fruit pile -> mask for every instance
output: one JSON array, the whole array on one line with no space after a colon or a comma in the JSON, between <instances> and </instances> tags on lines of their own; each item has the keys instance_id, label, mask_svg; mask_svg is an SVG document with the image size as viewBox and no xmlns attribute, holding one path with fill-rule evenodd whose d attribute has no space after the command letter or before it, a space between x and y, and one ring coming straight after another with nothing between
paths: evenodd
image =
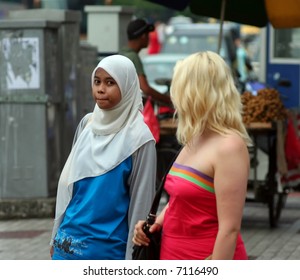
<instances>
[{"instance_id":1,"label":"fruit pile","mask_svg":"<svg viewBox=\"0 0 300 280\"><path fill-rule=\"evenodd\" d=\"M248 124L256 122L270 122L278 120L282 120L286 119L287 115L287 110L284 106L280 98L280 93L276 90L272 88L265 88L258 91L256 95L252 95L252 93L247 91L242 94L241 98L243 105L243 120L245 124Z\"/></svg>"}]
</instances>

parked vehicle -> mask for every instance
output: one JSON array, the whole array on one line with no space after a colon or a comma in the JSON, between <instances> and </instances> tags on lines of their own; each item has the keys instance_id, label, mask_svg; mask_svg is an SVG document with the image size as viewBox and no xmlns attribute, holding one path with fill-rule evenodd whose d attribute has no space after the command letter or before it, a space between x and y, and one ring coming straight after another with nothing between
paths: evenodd
<instances>
[{"instance_id":1,"label":"parked vehicle","mask_svg":"<svg viewBox=\"0 0 300 280\"><path fill-rule=\"evenodd\" d=\"M168 92L169 87L170 83L173 73L173 69L177 61L186 57L189 54L172 54L164 53L166 54L147 55L142 58L143 63L145 72L147 76L147 79L151 87L155 88L158 92L164 93Z\"/></svg>"},{"instance_id":2,"label":"parked vehicle","mask_svg":"<svg viewBox=\"0 0 300 280\"><path fill-rule=\"evenodd\" d=\"M220 29L220 24L202 23L186 23L179 25L169 25L166 29L165 39L164 43L162 47L161 53L186 54L186 53L191 54L200 51L204 51L208 50L216 52L218 51L218 44ZM220 51L220 55L231 65L233 59L235 54L235 48L231 32L232 24L224 24L223 27L222 46Z\"/></svg>"},{"instance_id":3,"label":"parked vehicle","mask_svg":"<svg viewBox=\"0 0 300 280\"><path fill-rule=\"evenodd\" d=\"M173 16L175 17L171 17L168 22L169 25L188 24L191 24L193 22L191 18L190 17L182 16Z\"/></svg>"}]
</instances>

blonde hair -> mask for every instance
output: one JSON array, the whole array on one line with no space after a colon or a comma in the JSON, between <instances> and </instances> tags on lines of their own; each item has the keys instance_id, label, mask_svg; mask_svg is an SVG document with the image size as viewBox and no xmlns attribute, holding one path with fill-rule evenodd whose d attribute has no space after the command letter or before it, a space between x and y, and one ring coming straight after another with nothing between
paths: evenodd
<instances>
[{"instance_id":1,"label":"blonde hair","mask_svg":"<svg viewBox=\"0 0 300 280\"><path fill-rule=\"evenodd\" d=\"M209 51L192 54L183 60L177 62L174 71L170 92L172 101L175 107L178 120L177 139L182 144L186 144L198 133L202 134L206 128L226 136L231 130L240 135L248 146L253 145L242 120L242 105L240 95L235 85L230 69L224 60L218 54Z\"/></svg>"}]
</instances>

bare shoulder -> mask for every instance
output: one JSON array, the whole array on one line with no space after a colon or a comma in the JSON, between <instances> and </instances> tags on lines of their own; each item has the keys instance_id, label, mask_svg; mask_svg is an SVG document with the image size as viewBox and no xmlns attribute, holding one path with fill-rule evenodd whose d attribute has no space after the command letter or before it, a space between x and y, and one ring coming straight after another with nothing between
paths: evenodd
<instances>
[{"instance_id":1,"label":"bare shoulder","mask_svg":"<svg viewBox=\"0 0 300 280\"><path fill-rule=\"evenodd\" d=\"M215 176L222 174L220 178L224 178L225 174L234 174L235 179L240 177L244 180L247 176L248 179L248 174L250 163L249 152L246 144L242 138L238 134L232 133L221 137L219 141L220 141L217 147L216 155L214 163L215 171Z\"/></svg>"},{"instance_id":2,"label":"bare shoulder","mask_svg":"<svg viewBox=\"0 0 300 280\"><path fill-rule=\"evenodd\" d=\"M218 146L218 153L222 156L226 156L243 153L243 152L247 152L248 154L248 150L245 142L244 141L238 134L234 133L231 133L226 136L224 136L220 138L220 142Z\"/></svg>"}]
</instances>

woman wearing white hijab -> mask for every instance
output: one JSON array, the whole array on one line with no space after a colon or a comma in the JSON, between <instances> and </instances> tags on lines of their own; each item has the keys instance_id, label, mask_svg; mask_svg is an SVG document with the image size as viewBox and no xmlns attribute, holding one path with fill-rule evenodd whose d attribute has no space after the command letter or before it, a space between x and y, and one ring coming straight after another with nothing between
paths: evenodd
<instances>
[{"instance_id":1,"label":"woman wearing white hijab","mask_svg":"<svg viewBox=\"0 0 300 280\"><path fill-rule=\"evenodd\" d=\"M51 259L131 259L132 247L133 245L131 241L135 223L146 216L151 204L155 191L156 153L154 139L148 127L144 122L142 112L142 99L139 82L133 63L126 57L119 55L113 55L102 59L92 73L92 91L96 104L93 112L86 115L79 124L75 135L73 147L61 174L58 186L55 218L51 242Z\"/></svg>"}]
</instances>

